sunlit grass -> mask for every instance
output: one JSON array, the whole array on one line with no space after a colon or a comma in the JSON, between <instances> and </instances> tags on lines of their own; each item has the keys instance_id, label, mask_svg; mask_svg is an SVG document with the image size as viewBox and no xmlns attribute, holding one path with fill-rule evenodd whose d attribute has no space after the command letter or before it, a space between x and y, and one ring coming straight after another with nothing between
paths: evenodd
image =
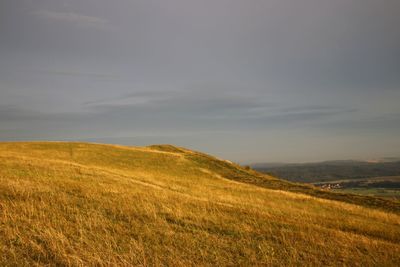
<instances>
[{"instance_id":1,"label":"sunlit grass","mask_svg":"<svg viewBox=\"0 0 400 267\"><path fill-rule=\"evenodd\" d=\"M309 194L297 193L285 183L274 189L269 189L267 181L277 181L271 177L259 177L256 173L194 152L167 146L139 148L73 143L2 143L0 149L0 265L28 266L37 265L152 265L186 266L215 265L326 266L332 265L371 266L395 266L400 264L400 217L398 213L314 197Z\"/></svg>"}]
</instances>

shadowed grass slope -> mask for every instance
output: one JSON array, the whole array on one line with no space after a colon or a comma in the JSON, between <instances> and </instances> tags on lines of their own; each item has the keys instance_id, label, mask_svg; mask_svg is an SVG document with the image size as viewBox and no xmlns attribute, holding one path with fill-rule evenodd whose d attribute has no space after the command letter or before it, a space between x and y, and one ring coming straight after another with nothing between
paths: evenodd
<instances>
[{"instance_id":1,"label":"shadowed grass slope","mask_svg":"<svg viewBox=\"0 0 400 267\"><path fill-rule=\"evenodd\" d=\"M109 145L52 142L48 143L0 143L0 265L26 266L43 265L62 265L85 266L89 265L188 266L232 265L307 266L398 266L400 262L400 226L399 203L375 198L325 192L312 187L285 182L200 153L167 145L144 147L128 147Z\"/></svg>"}]
</instances>

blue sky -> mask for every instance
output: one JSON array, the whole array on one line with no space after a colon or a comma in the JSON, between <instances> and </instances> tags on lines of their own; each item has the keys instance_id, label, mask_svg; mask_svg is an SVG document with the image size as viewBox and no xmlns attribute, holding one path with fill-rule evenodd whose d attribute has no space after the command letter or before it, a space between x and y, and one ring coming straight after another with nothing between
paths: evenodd
<instances>
[{"instance_id":1,"label":"blue sky","mask_svg":"<svg viewBox=\"0 0 400 267\"><path fill-rule=\"evenodd\" d=\"M238 162L287 161L297 162L336 159L365 159L400 155L400 2L396 0L245 0L169 0L112 0L0 0L0 140L78 140L138 145L170 143L203 151Z\"/></svg>"}]
</instances>

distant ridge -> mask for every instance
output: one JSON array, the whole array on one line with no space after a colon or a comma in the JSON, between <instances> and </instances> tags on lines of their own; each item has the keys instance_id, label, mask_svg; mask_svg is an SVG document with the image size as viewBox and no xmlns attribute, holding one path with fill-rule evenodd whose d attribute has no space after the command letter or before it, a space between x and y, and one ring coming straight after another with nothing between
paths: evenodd
<instances>
[{"instance_id":1,"label":"distant ridge","mask_svg":"<svg viewBox=\"0 0 400 267\"><path fill-rule=\"evenodd\" d=\"M345 179L357 179L386 176L396 176L400 175L400 161L396 161L397 158L392 157L379 160L371 161L341 160L299 164L275 164L261 163L252 165L253 168L261 172L267 173L281 178L287 180L295 182L304 182L309 183L331 181Z\"/></svg>"}]
</instances>

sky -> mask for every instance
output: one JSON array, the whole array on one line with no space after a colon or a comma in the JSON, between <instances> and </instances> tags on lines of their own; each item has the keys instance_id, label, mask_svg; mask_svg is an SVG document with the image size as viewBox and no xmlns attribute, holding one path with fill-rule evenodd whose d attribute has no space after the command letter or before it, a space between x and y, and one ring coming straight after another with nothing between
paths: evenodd
<instances>
[{"instance_id":1,"label":"sky","mask_svg":"<svg viewBox=\"0 0 400 267\"><path fill-rule=\"evenodd\" d=\"M198 150L240 163L267 162L302 162L338 159L367 159L400 155L400 0L394 0L151 0L0 0L0 141L45 140L84 141L130 145L173 144Z\"/></svg>"}]
</instances>

